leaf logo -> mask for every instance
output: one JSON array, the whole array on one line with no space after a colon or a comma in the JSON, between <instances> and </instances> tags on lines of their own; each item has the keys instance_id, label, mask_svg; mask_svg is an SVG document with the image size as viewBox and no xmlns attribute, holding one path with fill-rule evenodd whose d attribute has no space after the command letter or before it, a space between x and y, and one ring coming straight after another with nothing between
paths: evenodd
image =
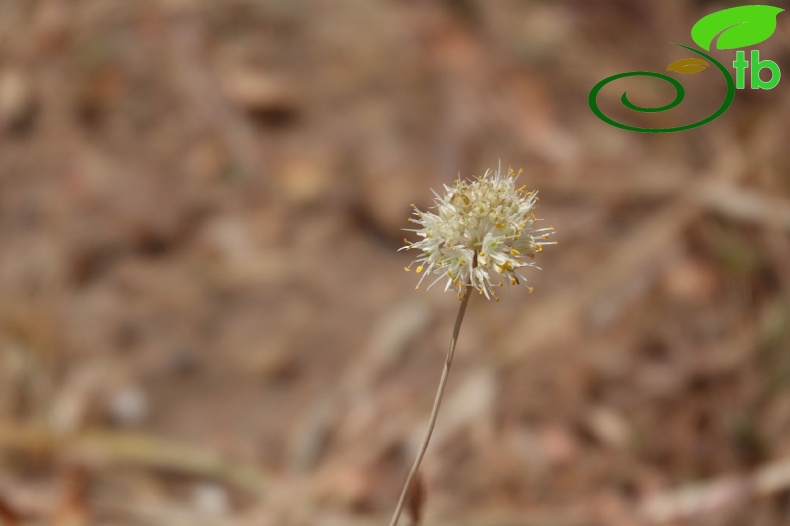
<instances>
[{"instance_id":1,"label":"leaf logo","mask_svg":"<svg viewBox=\"0 0 790 526\"><path fill-rule=\"evenodd\" d=\"M776 16L785 9L764 5L749 5L726 9L713 13L702 18L692 27L691 36L695 43L708 52L717 36L716 49L733 49L751 46L767 40L774 32L776 28Z\"/></svg>"},{"instance_id":2,"label":"leaf logo","mask_svg":"<svg viewBox=\"0 0 790 526\"><path fill-rule=\"evenodd\" d=\"M619 79L630 77L652 77L670 84L675 90L674 100L661 106L641 106L631 102L626 92L622 93L620 101L626 109L644 113L655 113L671 110L681 104L685 96L685 89L677 79L667 74L647 71L633 71L612 75L595 84L588 95L588 103L593 113L604 122L621 129L638 132L664 133L688 130L708 123L722 115L729 107L734 99L736 90L745 88L746 68L750 68L751 89L771 89L777 85L781 76L779 66L771 60L761 60L759 50L751 50L751 63L746 58L746 52L742 50L736 51L736 59L732 64L737 73L737 82L723 64L704 51L710 52L712 46L720 50L734 49L753 46L766 40L772 36L777 26L777 17L784 9L766 5L748 5L721 10L703 17L691 28L691 37L701 50L678 43L672 43L699 56L676 60L667 66L666 71L687 75L699 73L713 66L721 73L727 88L726 95L721 105L713 114L689 124L658 128L633 125L617 121L606 115L598 105L598 95L606 85ZM760 77L760 70L769 69L772 76L767 81Z\"/></svg>"},{"instance_id":3,"label":"leaf logo","mask_svg":"<svg viewBox=\"0 0 790 526\"><path fill-rule=\"evenodd\" d=\"M667 66L666 71L672 71L683 74L694 74L702 71L710 66L708 62L700 58L685 58L673 62Z\"/></svg>"}]
</instances>

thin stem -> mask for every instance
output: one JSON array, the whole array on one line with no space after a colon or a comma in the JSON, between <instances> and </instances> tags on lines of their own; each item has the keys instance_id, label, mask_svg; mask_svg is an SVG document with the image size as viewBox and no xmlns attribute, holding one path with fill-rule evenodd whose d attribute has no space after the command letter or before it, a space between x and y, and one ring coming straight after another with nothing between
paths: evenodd
<instances>
[{"instance_id":1,"label":"thin stem","mask_svg":"<svg viewBox=\"0 0 790 526\"><path fill-rule=\"evenodd\" d=\"M462 299L457 316L443 370L430 417L428 430L414 463L409 473L405 483L392 519L389 526L396 526L404 505L410 487L413 479L418 471L420 464L426 451L435 425L452 361L460 329L471 293L473 289L472 285L467 285L466 290Z\"/></svg>"}]
</instances>

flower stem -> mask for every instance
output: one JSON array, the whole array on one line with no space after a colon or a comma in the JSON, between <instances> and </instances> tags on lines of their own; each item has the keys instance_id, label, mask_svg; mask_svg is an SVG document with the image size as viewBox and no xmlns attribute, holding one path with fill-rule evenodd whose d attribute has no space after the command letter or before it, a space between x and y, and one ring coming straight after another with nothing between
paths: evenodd
<instances>
[{"instance_id":1,"label":"flower stem","mask_svg":"<svg viewBox=\"0 0 790 526\"><path fill-rule=\"evenodd\" d=\"M413 479L418 470L423 457L426 451L435 425L452 361L460 329L473 287L467 284L466 290L462 299L457 316L443 370L434 402L432 412L430 417L428 430L414 463L409 473L405 483L392 519L389 526L396 526L405 503L406 498Z\"/></svg>"}]
</instances>

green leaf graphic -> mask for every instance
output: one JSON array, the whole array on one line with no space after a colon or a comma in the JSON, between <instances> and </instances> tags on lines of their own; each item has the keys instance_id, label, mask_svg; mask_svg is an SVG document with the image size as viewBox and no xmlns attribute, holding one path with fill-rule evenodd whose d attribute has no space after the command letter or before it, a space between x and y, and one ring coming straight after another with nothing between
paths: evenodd
<instances>
[{"instance_id":1,"label":"green leaf graphic","mask_svg":"<svg viewBox=\"0 0 790 526\"><path fill-rule=\"evenodd\" d=\"M693 27L691 31L691 36L695 43L705 50L709 50L716 36L721 34L716 43L716 49L732 49L751 46L767 40L774 32L776 28L776 16L785 9L764 5L748 5L721 10L708 15L699 20Z\"/></svg>"}]
</instances>

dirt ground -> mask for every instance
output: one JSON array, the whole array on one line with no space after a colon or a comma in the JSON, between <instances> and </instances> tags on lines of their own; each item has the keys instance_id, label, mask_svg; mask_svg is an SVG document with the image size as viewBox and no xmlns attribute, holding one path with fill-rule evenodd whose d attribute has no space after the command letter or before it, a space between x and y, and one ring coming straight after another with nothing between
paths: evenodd
<instances>
[{"instance_id":1,"label":"dirt ground","mask_svg":"<svg viewBox=\"0 0 790 526\"><path fill-rule=\"evenodd\" d=\"M771 90L739 89L730 109L712 123L688 131L659 134L629 132L601 122L588 108L588 92L600 79L624 71L659 71L689 53L669 42L691 45L690 27L703 16L738 3L684 0L342 0L0 0L0 525L386 525L424 433L458 305L455 294L414 289L416 275L402 271L412 255L401 251L411 202L428 209L435 188L498 166L525 167L524 182L541 193L538 215L556 228L559 245L546 248L527 275L534 292L505 288L499 303L471 297L440 417L421 471L425 486L423 526L781 526L790 518L790 79ZM600 97L612 115L640 125L692 122L715 111L726 93L714 70L688 76L686 101L674 112L633 116L617 104L623 88L639 103L659 105L672 98L671 90L655 80L627 79ZM790 15L782 13L774 36L758 46L762 56L790 73ZM729 67L734 50L710 52Z\"/></svg>"}]
</instances>

